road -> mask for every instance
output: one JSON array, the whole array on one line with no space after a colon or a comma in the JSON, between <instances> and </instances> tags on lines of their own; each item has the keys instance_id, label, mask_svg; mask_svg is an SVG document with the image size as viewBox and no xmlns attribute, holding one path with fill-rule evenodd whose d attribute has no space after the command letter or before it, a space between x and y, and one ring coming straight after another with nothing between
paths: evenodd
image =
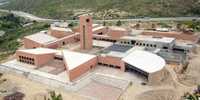
<instances>
[{"instance_id":1,"label":"road","mask_svg":"<svg viewBox=\"0 0 200 100\"><path fill-rule=\"evenodd\" d=\"M130 21L134 22L139 21L143 22L148 21L187 21L196 20L200 20L200 17L164 17L160 18L143 18L127 19L119 19L103 20L94 20L94 22L104 22L102 21L109 22L115 22L121 20L119 21L126 22L132 22ZM19 11L12 11L0 9L1 12L8 12L12 13L17 16L23 17L30 20L35 21L42 22L46 22L61 21L57 19L53 19L41 18L36 16L25 12ZM78 20L66 20L69 22L78 22Z\"/></svg>"},{"instance_id":2,"label":"road","mask_svg":"<svg viewBox=\"0 0 200 100\"><path fill-rule=\"evenodd\" d=\"M57 20L43 18L38 17L31 14L20 11L12 11L0 9L0 12L3 12L12 13L17 16L21 17L25 17L23 18L31 20L33 21L44 22L50 22L55 21Z\"/></svg>"}]
</instances>

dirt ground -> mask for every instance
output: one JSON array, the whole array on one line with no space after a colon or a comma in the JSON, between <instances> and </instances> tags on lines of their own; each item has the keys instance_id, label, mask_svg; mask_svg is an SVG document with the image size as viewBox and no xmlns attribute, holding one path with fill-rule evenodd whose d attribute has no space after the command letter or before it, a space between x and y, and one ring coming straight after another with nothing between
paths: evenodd
<instances>
[{"instance_id":1,"label":"dirt ground","mask_svg":"<svg viewBox=\"0 0 200 100\"><path fill-rule=\"evenodd\" d=\"M19 91L23 93L25 93L25 97L24 100L43 100L44 96L48 95L48 92L53 91L55 91L58 95L60 92L61 96L62 94L63 100L89 100L83 97L78 95L78 94L66 91L62 89L57 89L50 87L49 87L46 85L41 84L36 82L34 82L22 76L9 74L4 74L3 78L9 79L7 80L10 82L5 83L8 85L1 85L1 88L9 88L10 90L10 86L12 86Z\"/></svg>"},{"instance_id":2,"label":"dirt ground","mask_svg":"<svg viewBox=\"0 0 200 100\"><path fill-rule=\"evenodd\" d=\"M196 53L191 54L190 57L190 61L188 66L184 73L180 74L179 75L180 82L188 86L190 86L199 85L200 83L200 47L198 47L195 52Z\"/></svg>"},{"instance_id":3,"label":"dirt ground","mask_svg":"<svg viewBox=\"0 0 200 100\"><path fill-rule=\"evenodd\" d=\"M162 89L158 90L154 90L146 92L140 95L138 95L138 100L147 100L147 98L152 98L152 100L173 100L177 99L176 94L175 96L175 91L168 89ZM158 96L155 96L156 95Z\"/></svg>"},{"instance_id":4,"label":"dirt ground","mask_svg":"<svg viewBox=\"0 0 200 100\"><path fill-rule=\"evenodd\" d=\"M93 100L93 98L96 100L96 99L99 100L117 100L122 92L122 90L118 88L117 88L107 85L96 82L92 81L94 82L91 82L90 84L83 88L78 91L78 93L86 96L91 97L92 100Z\"/></svg>"},{"instance_id":5,"label":"dirt ground","mask_svg":"<svg viewBox=\"0 0 200 100\"><path fill-rule=\"evenodd\" d=\"M147 84L146 86L141 85L137 84L138 85L134 84L128 88L126 92L121 96L120 100L183 100L182 96L187 92L192 92L200 83L200 47L198 47L196 51L196 53L191 54L190 57L191 58L188 66L186 70L182 74L178 73L176 73L177 75L177 79L170 79L173 77L165 77L167 78L163 81L164 83L159 85L155 85L151 86ZM174 84L171 84L172 83Z\"/></svg>"}]
</instances>

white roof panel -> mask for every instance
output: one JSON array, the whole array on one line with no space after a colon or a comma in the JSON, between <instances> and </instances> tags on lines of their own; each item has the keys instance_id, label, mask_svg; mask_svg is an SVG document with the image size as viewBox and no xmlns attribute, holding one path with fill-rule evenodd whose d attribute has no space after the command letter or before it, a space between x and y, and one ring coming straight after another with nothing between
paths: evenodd
<instances>
[{"instance_id":1,"label":"white roof panel","mask_svg":"<svg viewBox=\"0 0 200 100\"><path fill-rule=\"evenodd\" d=\"M44 44L57 40L58 39L54 37L44 33L45 32L40 32L38 33L24 37L26 38L39 43Z\"/></svg>"},{"instance_id":2,"label":"white roof panel","mask_svg":"<svg viewBox=\"0 0 200 100\"><path fill-rule=\"evenodd\" d=\"M104 26L99 26L92 29L93 32L100 30L101 29L107 28Z\"/></svg>"},{"instance_id":3,"label":"white roof panel","mask_svg":"<svg viewBox=\"0 0 200 100\"><path fill-rule=\"evenodd\" d=\"M142 30L138 30L132 29L130 33L128 33L132 36L134 36L142 34L144 31Z\"/></svg>"},{"instance_id":4,"label":"white roof panel","mask_svg":"<svg viewBox=\"0 0 200 100\"><path fill-rule=\"evenodd\" d=\"M19 51L24 52L32 54L47 54L52 53L56 53L60 52L57 50L45 48L35 48L37 49L32 49L18 50Z\"/></svg>"},{"instance_id":5,"label":"white roof panel","mask_svg":"<svg viewBox=\"0 0 200 100\"><path fill-rule=\"evenodd\" d=\"M103 41L97 40L93 40L93 46L101 47L105 47L105 48L110 46L114 44L111 42Z\"/></svg>"},{"instance_id":6,"label":"white roof panel","mask_svg":"<svg viewBox=\"0 0 200 100\"><path fill-rule=\"evenodd\" d=\"M157 56L157 55L146 51L136 50L132 52L128 55L122 59L125 62L139 69L148 73L152 73L162 70L166 64L165 60L159 56Z\"/></svg>"},{"instance_id":7,"label":"white roof panel","mask_svg":"<svg viewBox=\"0 0 200 100\"><path fill-rule=\"evenodd\" d=\"M71 32L73 31L69 28L59 27L51 26L51 29L54 30L67 32Z\"/></svg>"},{"instance_id":8,"label":"white roof panel","mask_svg":"<svg viewBox=\"0 0 200 100\"><path fill-rule=\"evenodd\" d=\"M95 55L85 54L71 51L65 50L63 50L63 54L64 60L65 61L67 65L69 70L71 70L77 67L82 64L83 64L88 61L96 57Z\"/></svg>"},{"instance_id":9,"label":"white roof panel","mask_svg":"<svg viewBox=\"0 0 200 100\"><path fill-rule=\"evenodd\" d=\"M135 40L144 41L148 41L157 42L168 43L172 43L175 39L175 38L161 37L155 37L149 36L139 35L137 36L125 36L120 39L124 39Z\"/></svg>"},{"instance_id":10,"label":"white roof panel","mask_svg":"<svg viewBox=\"0 0 200 100\"><path fill-rule=\"evenodd\" d=\"M123 31L128 31L124 28L115 26L111 26L108 28L112 30Z\"/></svg>"}]
</instances>

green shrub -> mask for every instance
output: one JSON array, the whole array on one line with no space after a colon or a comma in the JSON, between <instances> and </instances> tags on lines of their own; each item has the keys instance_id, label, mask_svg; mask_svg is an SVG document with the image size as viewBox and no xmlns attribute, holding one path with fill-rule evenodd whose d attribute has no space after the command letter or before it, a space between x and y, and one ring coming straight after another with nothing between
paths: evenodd
<instances>
[{"instance_id":1,"label":"green shrub","mask_svg":"<svg viewBox=\"0 0 200 100\"><path fill-rule=\"evenodd\" d=\"M50 94L50 98L47 100L63 100L62 97L62 95L60 94L57 95L55 92L56 91L51 91Z\"/></svg>"}]
</instances>

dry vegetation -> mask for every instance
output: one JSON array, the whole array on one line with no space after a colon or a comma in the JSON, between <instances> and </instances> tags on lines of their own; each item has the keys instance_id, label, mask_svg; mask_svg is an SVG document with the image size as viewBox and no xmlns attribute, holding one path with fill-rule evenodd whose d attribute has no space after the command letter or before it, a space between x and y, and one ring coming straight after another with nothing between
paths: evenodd
<instances>
[{"instance_id":1,"label":"dry vegetation","mask_svg":"<svg viewBox=\"0 0 200 100\"><path fill-rule=\"evenodd\" d=\"M96 14L97 16L93 16L98 18L99 13L100 14L110 10L113 12L109 13L109 18L127 18L142 17L146 16L151 17L160 17L173 16L171 17L178 16L195 16L200 14L200 10L199 9L200 7L199 0L8 0L11 2L7 5L3 6L3 8L8 9L16 10L20 10L32 13L39 16L60 19L72 19L76 17L77 9L85 9L86 11L91 10L89 11Z\"/></svg>"}]
</instances>

